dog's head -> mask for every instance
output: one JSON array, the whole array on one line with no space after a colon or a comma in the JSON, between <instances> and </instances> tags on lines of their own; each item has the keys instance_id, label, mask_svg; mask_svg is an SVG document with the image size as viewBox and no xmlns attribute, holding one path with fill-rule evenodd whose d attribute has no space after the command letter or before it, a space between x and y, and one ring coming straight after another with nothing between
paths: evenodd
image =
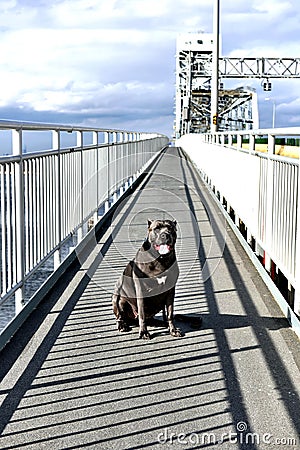
<instances>
[{"instance_id":1,"label":"dog's head","mask_svg":"<svg viewBox=\"0 0 300 450\"><path fill-rule=\"evenodd\" d=\"M166 220L148 220L148 241L153 249L161 255L165 255L169 253L174 250L175 245L177 237L176 221Z\"/></svg>"}]
</instances>

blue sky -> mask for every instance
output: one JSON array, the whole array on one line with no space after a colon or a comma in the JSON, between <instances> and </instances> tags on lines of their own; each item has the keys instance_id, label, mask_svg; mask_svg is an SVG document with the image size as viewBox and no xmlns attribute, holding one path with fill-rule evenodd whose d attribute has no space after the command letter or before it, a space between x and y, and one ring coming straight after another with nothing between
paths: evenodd
<instances>
[{"instance_id":1,"label":"blue sky","mask_svg":"<svg viewBox=\"0 0 300 450\"><path fill-rule=\"evenodd\" d=\"M49 122L148 131L157 131L171 136L173 128L175 84L175 54L177 33L186 32L212 32L212 20L213 0L10 0L0 0L0 119ZM300 17L298 0L250 0L246 2L239 0L221 0L221 23L223 55L228 56L300 57L300 36L299 31ZM264 101L267 96L276 99L276 126L300 126L300 80L273 80L273 91L267 95L263 92L258 80L236 80L235 86L248 85L256 88L259 96L261 123L262 127L270 127L272 122L272 102Z\"/></svg>"}]
</instances>

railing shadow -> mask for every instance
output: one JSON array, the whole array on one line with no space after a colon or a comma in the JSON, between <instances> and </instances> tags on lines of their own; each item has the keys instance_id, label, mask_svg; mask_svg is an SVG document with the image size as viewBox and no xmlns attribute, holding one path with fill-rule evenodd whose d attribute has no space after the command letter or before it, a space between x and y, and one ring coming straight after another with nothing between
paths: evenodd
<instances>
[{"instance_id":1,"label":"railing shadow","mask_svg":"<svg viewBox=\"0 0 300 450\"><path fill-rule=\"evenodd\" d=\"M244 316L220 314L216 300L214 287L209 277L205 282L205 290L210 313L213 317L215 334L222 361L222 365L225 375L227 388L231 405L231 411L234 423L244 422L249 426L251 419L241 401L237 405L236 398L242 399L243 395L239 388L238 378L232 358L232 351L228 346L225 330L251 326L252 329L277 389L277 395L282 399L285 409L294 425L298 436L300 435L300 417L296 409L300 404L299 395L283 361L283 355L279 354L268 331L290 327L286 318L261 317L253 300L228 247L223 241L223 235L218 228L218 224L214 219L216 212L212 210L211 206L204 195L205 189L199 178L189 164L182 168L183 172L188 172L193 181L194 186L212 221L212 226L215 230L216 239L220 241L220 246L224 247L222 256L229 271L234 288L241 302L245 312ZM206 257L204 251L204 245L199 245L199 257L202 267L205 263ZM193 211L193 204L187 188L187 196L192 213ZM180 150L183 159L187 159L184 153ZM261 281L261 289L263 284ZM248 428L248 432L252 430Z\"/></svg>"},{"instance_id":2,"label":"railing shadow","mask_svg":"<svg viewBox=\"0 0 300 450\"><path fill-rule=\"evenodd\" d=\"M0 392L4 399L1 407L0 430L3 435L2 449L48 447L70 449L93 448L97 449L188 448L202 448L222 445L237 449L260 449L258 442L230 441L230 432L240 436L239 425L246 424L248 433L254 433L247 403L234 359L235 355L246 355L253 350L261 350L285 408L296 430L300 431L297 392L281 358L267 331L288 327L287 320L261 317L234 261L229 248L225 243L222 257L230 271L234 288L216 289L210 277L201 282L199 275L207 260L199 229L194 228L195 243L184 247L180 254L182 267L189 267L189 253L192 245L198 249L197 265L179 281L176 298L176 312L190 318L204 318L201 328L193 326L193 322L178 321L186 336L181 339L171 338L163 327L157 326L152 328L153 339L148 342L138 340L136 329L129 333L117 333L113 317L109 293L115 281L103 263L105 256L121 268L118 249L113 245L114 239L111 233L90 268L83 272L79 284L62 308L22 373L13 385ZM76 266L59 290L53 291L51 295L28 320L2 353L4 364L0 369L2 377L11 369L34 334L38 332L45 318L52 313L57 300L76 273L80 272L80 267ZM181 192L188 203L190 214L195 216L196 206L189 188L191 178L210 218L215 214L203 194L201 183L182 155L178 158L177 150L172 154L186 179ZM144 184L128 201L122 204L120 217L115 218L114 237L119 234L133 208L143 209ZM216 296L223 292L237 295L246 311L245 315L220 312ZM255 343L233 349L229 346L227 331L251 327L256 337ZM211 226L222 239L216 223ZM183 219L196 225L196 220ZM153 182L153 173L146 180ZM120 243L125 238L120 234Z\"/></svg>"}]
</instances>

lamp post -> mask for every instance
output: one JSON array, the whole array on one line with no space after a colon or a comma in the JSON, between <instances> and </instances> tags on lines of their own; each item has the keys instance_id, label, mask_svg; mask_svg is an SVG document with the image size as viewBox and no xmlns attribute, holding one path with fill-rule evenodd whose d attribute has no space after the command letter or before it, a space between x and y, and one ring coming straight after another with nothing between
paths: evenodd
<instances>
[{"instance_id":1,"label":"lamp post","mask_svg":"<svg viewBox=\"0 0 300 450\"><path fill-rule=\"evenodd\" d=\"M220 24L219 26L220 18L219 20L220 12L220 0L214 0L213 21L213 42L214 44L212 56L212 67L211 90L211 132L218 132L218 101L219 97L218 93L219 87L219 32Z\"/></svg>"},{"instance_id":2,"label":"lamp post","mask_svg":"<svg viewBox=\"0 0 300 450\"><path fill-rule=\"evenodd\" d=\"M272 103L272 128L275 128L276 109L276 104L275 99L274 99L270 97L264 99L267 101L271 101Z\"/></svg>"}]
</instances>

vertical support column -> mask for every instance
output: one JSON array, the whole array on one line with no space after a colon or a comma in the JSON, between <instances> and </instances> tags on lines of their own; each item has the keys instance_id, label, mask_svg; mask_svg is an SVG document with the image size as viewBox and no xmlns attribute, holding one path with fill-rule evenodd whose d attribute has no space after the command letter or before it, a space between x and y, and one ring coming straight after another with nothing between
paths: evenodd
<instances>
[{"instance_id":1,"label":"vertical support column","mask_svg":"<svg viewBox=\"0 0 300 450\"><path fill-rule=\"evenodd\" d=\"M248 227L247 229L247 242L250 246L252 242L252 235Z\"/></svg>"},{"instance_id":2,"label":"vertical support column","mask_svg":"<svg viewBox=\"0 0 300 450\"><path fill-rule=\"evenodd\" d=\"M186 92L184 97L183 98L183 108L182 113L183 129L183 133L181 134L188 134L190 131L190 119L191 97L192 80L191 55L191 49L188 53L187 58L187 63L186 84Z\"/></svg>"},{"instance_id":3,"label":"vertical support column","mask_svg":"<svg viewBox=\"0 0 300 450\"><path fill-rule=\"evenodd\" d=\"M107 131L104 133L104 137L105 143L107 146L107 157L106 172L107 170L106 176L107 184L106 188L107 194L107 199L105 203L105 207L104 212L105 214L109 209L110 182L110 150L109 146L110 140L110 133L111 132Z\"/></svg>"},{"instance_id":4,"label":"vertical support column","mask_svg":"<svg viewBox=\"0 0 300 450\"><path fill-rule=\"evenodd\" d=\"M275 154L275 136L270 134L268 136L268 157L267 180L267 185L266 220L266 234L264 262L265 269L270 273L271 269L271 263L270 250L272 246L273 224L273 161L270 157Z\"/></svg>"},{"instance_id":5,"label":"vertical support column","mask_svg":"<svg viewBox=\"0 0 300 450\"><path fill-rule=\"evenodd\" d=\"M255 135L251 134L249 137L249 151L252 153L256 152L255 151Z\"/></svg>"},{"instance_id":6,"label":"vertical support column","mask_svg":"<svg viewBox=\"0 0 300 450\"><path fill-rule=\"evenodd\" d=\"M83 178L83 131L76 131L76 146L81 148L80 157L80 181L79 179L80 185L80 206L79 204L80 212L80 218L81 224L78 229L77 234L77 238L78 244L83 238L84 233L83 230Z\"/></svg>"},{"instance_id":7,"label":"vertical support column","mask_svg":"<svg viewBox=\"0 0 300 450\"><path fill-rule=\"evenodd\" d=\"M218 118L219 84L219 28L220 4L220 0L214 0L213 21L213 45L214 43L212 58L212 67L211 90L211 132L214 133L218 131Z\"/></svg>"},{"instance_id":8,"label":"vertical support column","mask_svg":"<svg viewBox=\"0 0 300 450\"><path fill-rule=\"evenodd\" d=\"M129 187L130 183L130 178L129 168L130 160L128 148L129 148L129 143L128 145L129 139L128 132L124 131L126 132L123 132L124 153L125 157L124 155L125 161L124 160L125 166L125 178L126 176L125 183L125 189L126 191Z\"/></svg>"},{"instance_id":9,"label":"vertical support column","mask_svg":"<svg viewBox=\"0 0 300 450\"><path fill-rule=\"evenodd\" d=\"M296 272L295 277L296 281L295 290L294 311L299 317L300 315L300 194L300 168L298 168L298 196L297 215L297 219L296 242Z\"/></svg>"},{"instance_id":10,"label":"vertical support column","mask_svg":"<svg viewBox=\"0 0 300 450\"><path fill-rule=\"evenodd\" d=\"M235 213L235 224L238 229L240 228L240 218L236 212Z\"/></svg>"},{"instance_id":11,"label":"vertical support column","mask_svg":"<svg viewBox=\"0 0 300 450\"><path fill-rule=\"evenodd\" d=\"M24 176L22 152L22 129L14 129L12 132L12 145L13 155L19 155L20 159L18 164L16 164L15 175L15 193L16 197L15 206L16 209L15 214L16 242L15 256L16 262L16 279L18 283L21 283L21 287L15 292L15 313L18 314L24 306L24 287L25 265L25 244L24 231L25 227L24 218Z\"/></svg>"},{"instance_id":12,"label":"vertical support column","mask_svg":"<svg viewBox=\"0 0 300 450\"><path fill-rule=\"evenodd\" d=\"M95 226L98 221L98 210L100 201L99 198L99 194L100 190L98 172L99 174L99 160L98 156L99 146L99 136L97 131L93 131L92 134L92 144L97 147L96 148L96 160L95 175L92 176L96 177L96 204L97 208L95 212L94 211L93 222Z\"/></svg>"},{"instance_id":13,"label":"vertical support column","mask_svg":"<svg viewBox=\"0 0 300 450\"><path fill-rule=\"evenodd\" d=\"M104 139L100 144L98 139L97 160L97 183L99 191L98 206L103 205L104 209L99 211L100 215L97 220L107 212L108 208L106 196L107 194L107 151L108 153L107 146L107 132L101 132Z\"/></svg>"},{"instance_id":14,"label":"vertical support column","mask_svg":"<svg viewBox=\"0 0 300 450\"><path fill-rule=\"evenodd\" d=\"M242 149L242 140L243 136L241 134L237 134L237 149L240 150Z\"/></svg>"},{"instance_id":15,"label":"vertical support column","mask_svg":"<svg viewBox=\"0 0 300 450\"><path fill-rule=\"evenodd\" d=\"M109 131L105 131L104 134L104 143L108 145L110 142L110 133Z\"/></svg>"},{"instance_id":16,"label":"vertical support column","mask_svg":"<svg viewBox=\"0 0 300 450\"><path fill-rule=\"evenodd\" d=\"M52 130L52 146L53 150L57 150L58 152L56 162L56 188L55 186L56 192L55 191L56 201L56 239L58 243L59 247L54 254L54 271L58 268L61 262L60 254L61 236L61 219L62 215L61 208L61 171L60 150L61 146L60 141L60 130Z\"/></svg>"}]
</instances>

